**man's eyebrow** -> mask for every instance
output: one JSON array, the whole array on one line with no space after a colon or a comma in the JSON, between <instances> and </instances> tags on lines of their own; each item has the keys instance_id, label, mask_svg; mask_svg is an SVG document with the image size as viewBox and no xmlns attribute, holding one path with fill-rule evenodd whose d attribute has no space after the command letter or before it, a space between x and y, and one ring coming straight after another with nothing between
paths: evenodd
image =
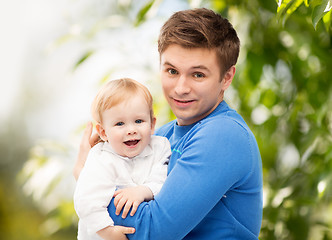
<instances>
[{"instance_id":1,"label":"man's eyebrow","mask_svg":"<svg viewBox=\"0 0 332 240\"><path fill-rule=\"evenodd\" d=\"M194 66L190 69L199 70L204 70L208 72L209 74L211 72L209 68L203 65L197 65L199 66Z\"/></svg>"},{"instance_id":2,"label":"man's eyebrow","mask_svg":"<svg viewBox=\"0 0 332 240\"><path fill-rule=\"evenodd\" d=\"M210 72L209 68L205 67L207 66L202 65L199 65L191 67L191 69L199 69L206 70ZM174 68L176 68L174 65L167 61L163 64L165 66L166 65L170 66Z\"/></svg>"},{"instance_id":3,"label":"man's eyebrow","mask_svg":"<svg viewBox=\"0 0 332 240\"><path fill-rule=\"evenodd\" d=\"M197 65L199 66L193 66L192 69L201 69L208 70L209 72L209 70L206 66L202 65Z\"/></svg>"},{"instance_id":4,"label":"man's eyebrow","mask_svg":"<svg viewBox=\"0 0 332 240\"><path fill-rule=\"evenodd\" d=\"M170 63L171 62L166 61L163 65L167 65L172 67L175 68L177 68L175 66Z\"/></svg>"}]
</instances>

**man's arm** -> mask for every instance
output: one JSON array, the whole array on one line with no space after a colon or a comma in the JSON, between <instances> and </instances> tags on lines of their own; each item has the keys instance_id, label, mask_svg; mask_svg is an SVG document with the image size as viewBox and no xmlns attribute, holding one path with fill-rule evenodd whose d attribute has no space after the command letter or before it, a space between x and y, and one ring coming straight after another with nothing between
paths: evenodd
<instances>
[{"instance_id":1,"label":"man's arm","mask_svg":"<svg viewBox=\"0 0 332 240\"><path fill-rule=\"evenodd\" d=\"M94 145L98 143L100 139L98 134L96 133L92 135L93 127L93 126L92 122L88 122L86 127L83 133L83 137L82 137L81 141L77 158L73 168L73 175L76 181L77 181L78 178L85 164L89 152Z\"/></svg>"},{"instance_id":2,"label":"man's arm","mask_svg":"<svg viewBox=\"0 0 332 240\"><path fill-rule=\"evenodd\" d=\"M97 232L97 234L105 240L127 240L126 234L133 234L135 231L135 229L126 227L118 226L109 226Z\"/></svg>"}]
</instances>

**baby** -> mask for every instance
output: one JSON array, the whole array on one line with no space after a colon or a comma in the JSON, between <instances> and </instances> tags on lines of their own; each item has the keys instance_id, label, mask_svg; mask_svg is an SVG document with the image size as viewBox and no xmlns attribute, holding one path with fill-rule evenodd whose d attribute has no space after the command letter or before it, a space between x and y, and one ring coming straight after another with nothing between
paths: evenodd
<instances>
[{"instance_id":1,"label":"baby","mask_svg":"<svg viewBox=\"0 0 332 240\"><path fill-rule=\"evenodd\" d=\"M107 239L114 224L107 211L107 207L114 196L117 215L123 209L121 217L125 218L130 210L130 215L134 215L141 202L151 200L160 190L166 178L168 160L171 153L169 141L165 138L153 135L156 119L153 114L151 94L145 86L131 79L125 78L110 81L104 85L95 98L92 105L92 115L96 123L96 130L103 142L96 144L90 151L86 163L79 176L74 196L74 206L79 217L78 240L93 239Z\"/></svg>"}]
</instances>

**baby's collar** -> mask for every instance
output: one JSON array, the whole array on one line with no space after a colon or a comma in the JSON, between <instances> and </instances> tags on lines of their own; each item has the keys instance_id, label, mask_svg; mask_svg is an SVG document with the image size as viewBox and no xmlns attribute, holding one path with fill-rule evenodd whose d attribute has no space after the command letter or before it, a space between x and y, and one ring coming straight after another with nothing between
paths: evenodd
<instances>
[{"instance_id":1,"label":"baby's collar","mask_svg":"<svg viewBox=\"0 0 332 240\"><path fill-rule=\"evenodd\" d=\"M153 152L151 147L149 143L138 156L137 154L136 156L131 158L122 156L116 153L112 147L108 142L104 142L103 145L102 150L109 152L125 160L133 160L139 158L143 158L148 156L152 154Z\"/></svg>"}]
</instances>

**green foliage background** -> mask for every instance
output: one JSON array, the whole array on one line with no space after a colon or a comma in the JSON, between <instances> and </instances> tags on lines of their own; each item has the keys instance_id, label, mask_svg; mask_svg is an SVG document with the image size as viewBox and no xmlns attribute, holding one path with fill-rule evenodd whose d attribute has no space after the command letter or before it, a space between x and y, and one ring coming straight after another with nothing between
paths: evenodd
<instances>
[{"instance_id":1,"label":"green foliage background","mask_svg":"<svg viewBox=\"0 0 332 240\"><path fill-rule=\"evenodd\" d=\"M332 239L332 83L331 71L332 67L332 42L331 9L326 9L327 5L331 6L331 1L323 0L286 0L277 2L261 0L211 0L209 1L183 1L194 7L201 6L211 8L230 19L239 33L242 42L240 59L237 68L236 78L233 82L228 97L229 103L244 117L256 136L262 154L264 181L264 214L260 239L321 240ZM57 144L43 143L38 146L41 151L23 141L17 140L15 147L8 147L8 139L23 139L14 135L15 121L7 123L8 129L1 137L0 147L2 155L0 174L0 239L74 239L76 234L76 218L71 201L65 199L59 200L58 208L45 214L34 202L32 196L28 197L21 191L21 183L33 176L34 171L20 170L27 160L41 168L55 155L62 154L70 156L71 146L53 147ZM149 20L149 13L154 9L158 8L162 1L145 1L145 5L141 7L132 23L137 27ZM165 121L174 117L163 101L159 99L158 93L154 93L157 100L155 106L158 117L163 113ZM73 68L78 67L94 53L88 50ZM126 16L126 11L119 3L115 13ZM51 185L46 195L51 193L60 180L56 179ZM41 233L42 229L47 229L54 225L58 226L47 234ZM59 42L66 41L64 36ZM133 6L135 1L129 1Z\"/></svg>"}]
</instances>

